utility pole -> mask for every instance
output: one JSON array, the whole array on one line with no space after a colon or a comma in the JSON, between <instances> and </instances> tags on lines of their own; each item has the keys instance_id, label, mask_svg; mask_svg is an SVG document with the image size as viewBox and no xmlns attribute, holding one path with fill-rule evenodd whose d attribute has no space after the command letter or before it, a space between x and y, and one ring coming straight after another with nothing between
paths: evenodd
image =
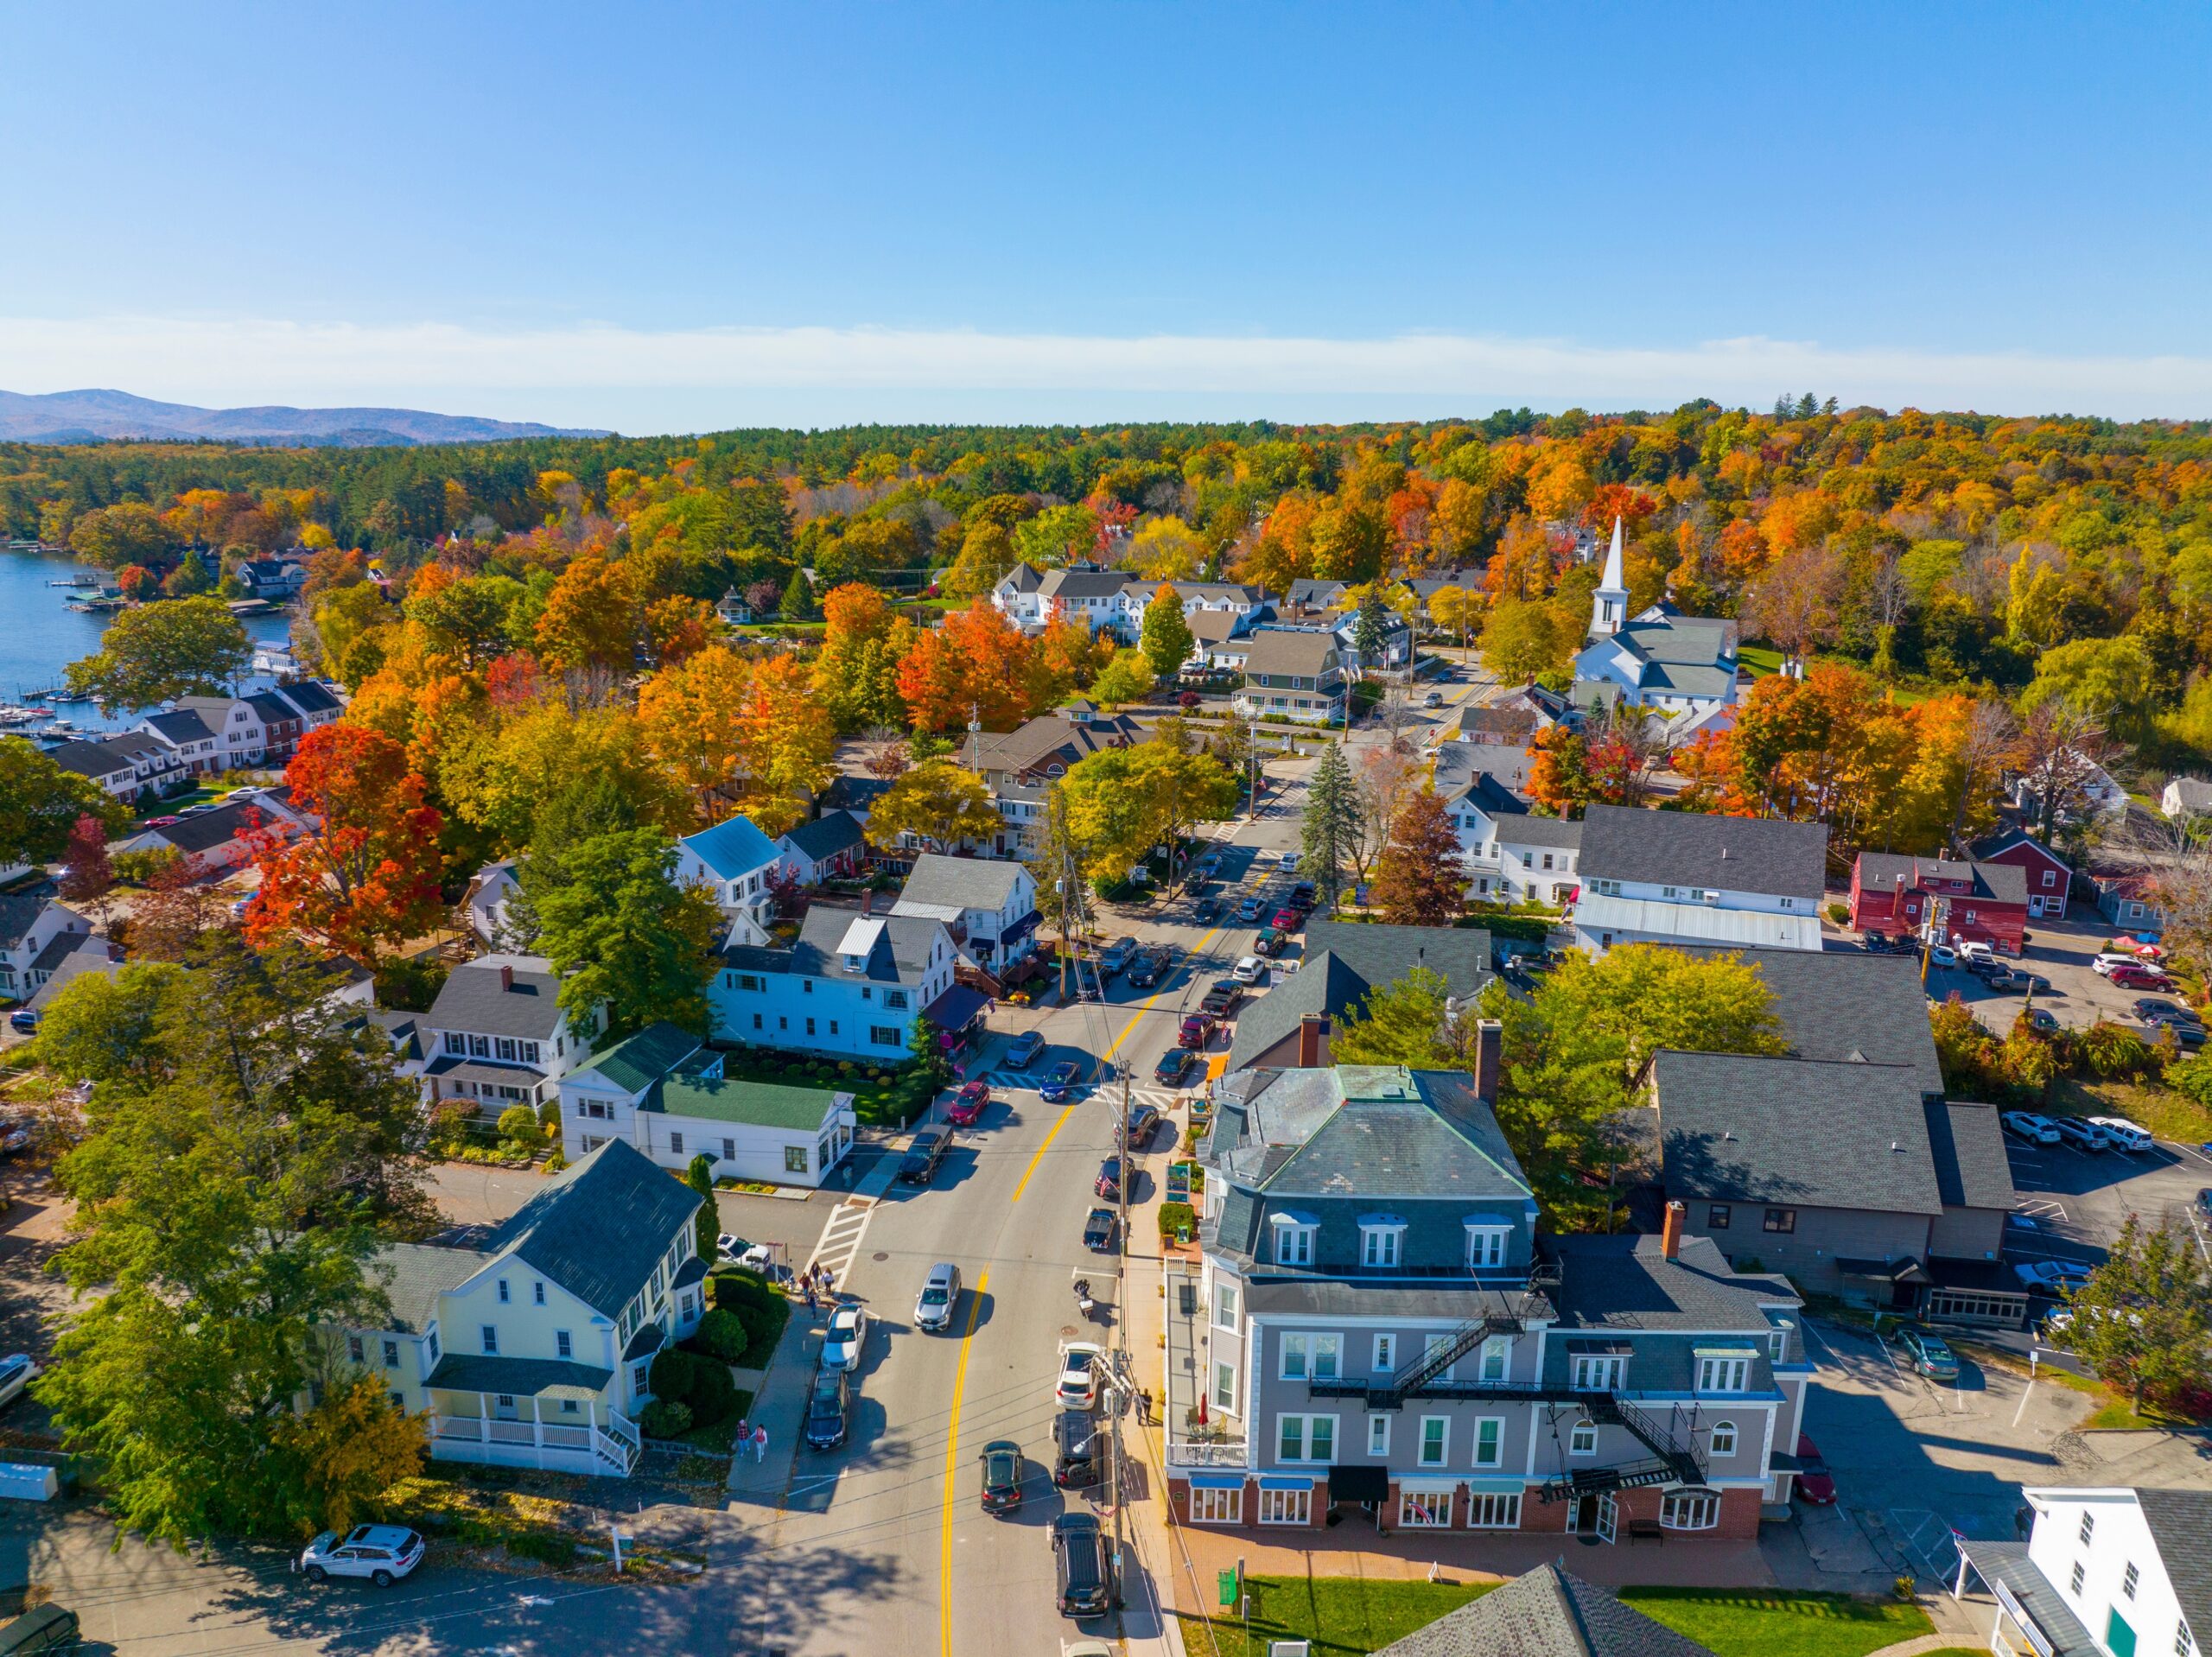
<instances>
[{"instance_id":1,"label":"utility pole","mask_svg":"<svg viewBox=\"0 0 2212 1657\"><path fill-rule=\"evenodd\" d=\"M1126 1491L1122 1425L1123 1410L1135 1400L1131 1358L1127 1344L1128 1296L1127 1266L1130 1245L1128 1227L1129 1192L1135 1178L1135 1147L1128 1132L1131 1102L1129 1065L1122 1062L1121 1178L1116 1185L1117 1233L1114 1311L1114 1343L1109 1360L1116 1381L1110 1417L1112 1438L1112 1482L1116 1582L1119 1585L1124 1557Z\"/></svg>"},{"instance_id":2,"label":"utility pole","mask_svg":"<svg viewBox=\"0 0 2212 1657\"><path fill-rule=\"evenodd\" d=\"M1256 822L1258 777L1262 769L1256 744L1258 717L1255 714L1249 718L1248 727L1248 822Z\"/></svg>"},{"instance_id":3,"label":"utility pole","mask_svg":"<svg viewBox=\"0 0 2212 1657\"><path fill-rule=\"evenodd\" d=\"M967 726L969 735L968 755L968 768L972 771L979 771L979 741L981 731L979 704L971 702L970 719Z\"/></svg>"}]
</instances>

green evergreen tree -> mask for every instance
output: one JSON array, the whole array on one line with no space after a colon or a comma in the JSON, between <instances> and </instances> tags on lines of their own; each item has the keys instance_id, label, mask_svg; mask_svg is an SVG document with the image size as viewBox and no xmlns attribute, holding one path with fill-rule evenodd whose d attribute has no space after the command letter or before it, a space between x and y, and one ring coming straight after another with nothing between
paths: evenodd
<instances>
[{"instance_id":1,"label":"green evergreen tree","mask_svg":"<svg viewBox=\"0 0 2212 1657\"><path fill-rule=\"evenodd\" d=\"M2167 1394L2203 1386L2208 1370L2208 1338L2212 1338L2212 1287L2196 1241L2169 1226L2148 1231L2132 1213L2106 1258L2082 1287L2065 1297L2074 1318L2065 1335L2066 1344L2112 1386L2126 1387L2138 1406L2148 1392Z\"/></svg>"},{"instance_id":2,"label":"green evergreen tree","mask_svg":"<svg viewBox=\"0 0 2212 1657\"><path fill-rule=\"evenodd\" d=\"M719 1215L715 1192L712 1159L703 1152L693 1156L687 1167L685 1182L703 1198L702 1205L695 1217L696 1251L700 1259L711 1264L715 1260L719 1228Z\"/></svg>"},{"instance_id":3,"label":"green evergreen tree","mask_svg":"<svg viewBox=\"0 0 2212 1657\"><path fill-rule=\"evenodd\" d=\"M1362 670L1365 671L1382 667L1386 651L1388 626L1388 611L1379 594L1370 593L1361 603L1356 615L1353 645L1359 657Z\"/></svg>"},{"instance_id":4,"label":"green evergreen tree","mask_svg":"<svg viewBox=\"0 0 2212 1657\"><path fill-rule=\"evenodd\" d=\"M786 622L812 620L820 617L813 589L803 568L795 567L791 578L783 593L779 606L781 619Z\"/></svg>"},{"instance_id":5,"label":"green evergreen tree","mask_svg":"<svg viewBox=\"0 0 2212 1657\"><path fill-rule=\"evenodd\" d=\"M1339 740L1327 743L1308 782L1306 800L1301 822L1301 848L1305 871L1315 882L1325 911L1334 910L1343 889L1346 868L1353 862L1361 828L1361 814L1357 787Z\"/></svg>"}]
</instances>

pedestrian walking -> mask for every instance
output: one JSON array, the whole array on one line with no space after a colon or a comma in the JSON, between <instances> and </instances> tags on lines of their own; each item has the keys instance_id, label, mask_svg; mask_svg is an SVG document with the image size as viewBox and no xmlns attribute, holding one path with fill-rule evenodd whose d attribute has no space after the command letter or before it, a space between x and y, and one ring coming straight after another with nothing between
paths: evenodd
<instances>
[{"instance_id":1,"label":"pedestrian walking","mask_svg":"<svg viewBox=\"0 0 2212 1657\"><path fill-rule=\"evenodd\" d=\"M1147 1388L1141 1388L1139 1392L1139 1418L1141 1425L1150 1425L1153 1407L1153 1396Z\"/></svg>"},{"instance_id":2,"label":"pedestrian walking","mask_svg":"<svg viewBox=\"0 0 2212 1657\"><path fill-rule=\"evenodd\" d=\"M768 1434L765 1425L756 1425L753 1431L752 1441L753 1446L756 1462L764 1463L768 1444Z\"/></svg>"}]
</instances>

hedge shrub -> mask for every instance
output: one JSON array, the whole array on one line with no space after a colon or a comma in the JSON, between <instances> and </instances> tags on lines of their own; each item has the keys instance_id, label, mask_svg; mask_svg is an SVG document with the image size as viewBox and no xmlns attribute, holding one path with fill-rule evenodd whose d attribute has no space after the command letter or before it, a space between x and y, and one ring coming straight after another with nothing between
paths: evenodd
<instances>
[{"instance_id":1,"label":"hedge shrub","mask_svg":"<svg viewBox=\"0 0 2212 1657\"><path fill-rule=\"evenodd\" d=\"M706 1425L721 1420L735 1408L737 1388L727 1364L711 1358L695 1359L691 1368L691 1387L684 1400L696 1423Z\"/></svg>"},{"instance_id":2,"label":"hedge shrub","mask_svg":"<svg viewBox=\"0 0 2212 1657\"><path fill-rule=\"evenodd\" d=\"M649 1388L659 1399L684 1400L690 1396L694 1387L693 1373L696 1362L692 1355L677 1347L670 1346L662 1349L653 1360L649 1374Z\"/></svg>"},{"instance_id":3,"label":"hedge shrub","mask_svg":"<svg viewBox=\"0 0 2212 1657\"><path fill-rule=\"evenodd\" d=\"M710 1275L710 1283L715 1305L733 1310L746 1305L766 1307L779 1298L764 1276L748 1270L731 1268L716 1271Z\"/></svg>"},{"instance_id":4,"label":"hedge shrub","mask_svg":"<svg viewBox=\"0 0 2212 1657\"><path fill-rule=\"evenodd\" d=\"M679 1400L656 1398L644 1407L639 1418L640 1427L646 1437L661 1439L679 1438L693 1425L693 1414L689 1406Z\"/></svg>"},{"instance_id":5,"label":"hedge shrub","mask_svg":"<svg viewBox=\"0 0 2212 1657\"><path fill-rule=\"evenodd\" d=\"M749 1348L742 1319L734 1312L718 1306L708 1310L702 1317L696 1336L699 1347L725 1364L740 1363Z\"/></svg>"}]
</instances>

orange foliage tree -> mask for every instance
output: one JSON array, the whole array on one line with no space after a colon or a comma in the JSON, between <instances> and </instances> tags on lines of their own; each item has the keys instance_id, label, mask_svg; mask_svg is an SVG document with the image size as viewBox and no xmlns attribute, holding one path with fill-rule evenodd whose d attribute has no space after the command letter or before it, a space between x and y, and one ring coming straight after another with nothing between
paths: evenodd
<instances>
[{"instance_id":1,"label":"orange foliage tree","mask_svg":"<svg viewBox=\"0 0 2212 1657\"><path fill-rule=\"evenodd\" d=\"M440 916L440 813L423 803L424 780L410 770L403 746L381 733L342 722L314 730L305 737L285 773L292 806L308 819L301 831L273 822L253 833L261 888L247 917L248 936L257 945L297 932L335 949L373 960L378 945L417 936Z\"/></svg>"},{"instance_id":2,"label":"orange foliage tree","mask_svg":"<svg viewBox=\"0 0 2212 1657\"><path fill-rule=\"evenodd\" d=\"M1025 689L1032 646L1016 626L986 601L979 600L968 609L947 614L939 628L920 634L899 668L898 687L917 730L942 731L965 727L972 709L987 729L1008 730L1033 711Z\"/></svg>"},{"instance_id":3,"label":"orange foliage tree","mask_svg":"<svg viewBox=\"0 0 2212 1657\"><path fill-rule=\"evenodd\" d=\"M556 581L536 626L540 655L549 663L565 668L597 667L626 673L633 666L639 632L638 612L629 582L619 568L596 555L577 557Z\"/></svg>"}]
</instances>

